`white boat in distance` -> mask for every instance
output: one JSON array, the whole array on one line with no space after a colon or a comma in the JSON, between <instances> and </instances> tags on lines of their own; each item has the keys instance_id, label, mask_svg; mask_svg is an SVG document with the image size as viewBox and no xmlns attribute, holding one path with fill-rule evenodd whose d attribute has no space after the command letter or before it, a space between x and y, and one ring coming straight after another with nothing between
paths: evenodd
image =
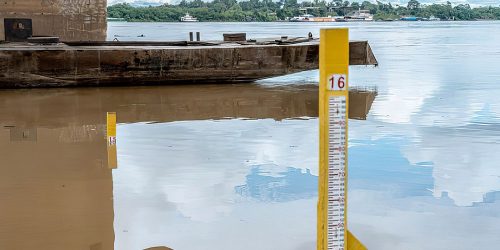
<instances>
[{"instance_id":1,"label":"white boat in distance","mask_svg":"<svg viewBox=\"0 0 500 250\"><path fill-rule=\"evenodd\" d=\"M197 18L190 15L188 14L190 13L186 13L186 15L182 17L181 18L181 22L198 22L198 19Z\"/></svg>"},{"instance_id":2,"label":"white boat in distance","mask_svg":"<svg viewBox=\"0 0 500 250\"><path fill-rule=\"evenodd\" d=\"M346 19L344 20L350 22L353 21L373 21L373 15L369 13L371 12L368 10L364 10L358 9L360 10L356 11L352 14L344 17Z\"/></svg>"},{"instance_id":3,"label":"white boat in distance","mask_svg":"<svg viewBox=\"0 0 500 250\"><path fill-rule=\"evenodd\" d=\"M297 17L293 17L288 20L291 22L310 22L314 21L314 16L309 14L303 14L305 15L301 15Z\"/></svg>"}]
</instances>

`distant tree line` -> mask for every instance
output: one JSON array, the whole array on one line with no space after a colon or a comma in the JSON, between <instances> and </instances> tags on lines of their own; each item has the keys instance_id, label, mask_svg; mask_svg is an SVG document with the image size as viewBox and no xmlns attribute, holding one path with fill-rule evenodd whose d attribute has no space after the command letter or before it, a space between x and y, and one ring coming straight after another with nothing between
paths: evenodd
<instances>
[{"instance_id":1,"label":"distant tree line","mask_svg":"<svg viewBox=\"0 0 500 250\"><path fill-rule=\"evenodd\" d=\"M352 11L360 9L369 10L376 20L393 20L405 16L412 16L426 18L433 16L445 20L500 20L500 7L484 7L472 8L467 3L454 6L449 2L442 4L423 5L416 0L410 0L406 6L395 5L380 2L374 3L366 1L361 3L337 0L329 2L316 0L298 3L297 0L281 0L277 1L265 0L250 0L246 1L226 0L214 0L210 2L205 2L201 0L194 0L190 1L182 0L178 5L165 4L160 6L140 7L134 7L126 3L113 5L108 7L108 16L112 18L120 18L130 21L141 21L170 22L177 21L188 12L200 21L236 21L240 22L251 21L277 21L307 13L316 16L332 16L345 15Z\"/></svg>"}]
</instances>

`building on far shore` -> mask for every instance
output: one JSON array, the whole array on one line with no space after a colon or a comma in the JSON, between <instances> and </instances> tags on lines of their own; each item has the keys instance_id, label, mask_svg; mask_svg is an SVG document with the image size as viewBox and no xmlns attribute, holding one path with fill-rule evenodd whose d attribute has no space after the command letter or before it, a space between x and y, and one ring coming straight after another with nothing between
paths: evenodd
<instances>
[{"instance_id":1,"label":"building on far shore","mask_svg":"<svg viewBox=\"0 0 500 250\"><path fill-rule=\"evenodd\" d=\"M102 41L106 39L107 25L106 14L107 16L107 0L5 0L0 2L0 41L19 41L31 36L54 36L59 37L61 41Z\"/></svg>"}]
</instances>

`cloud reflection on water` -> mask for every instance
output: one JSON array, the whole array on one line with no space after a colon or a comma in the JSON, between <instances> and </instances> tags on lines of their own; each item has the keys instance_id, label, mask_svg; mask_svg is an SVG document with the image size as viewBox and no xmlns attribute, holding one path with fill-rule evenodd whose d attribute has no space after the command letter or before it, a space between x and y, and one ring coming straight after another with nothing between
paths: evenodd
<instances>
[{"instance_id":1,"label":"cloud reflection on water","mask_svg":"<svg viewBox=\"0 0 500 250\"><path fill-rule=\"evenodd\" d=\"M315 209L317 181L317 148L310 145L317 145L317 119L286 120L276 121L272 119L254 120L231 119L147 124L141 123L119 125L118 130L120 140L118 151L120 168L112 173L114 181L116 248L121 249L125 246L143 247L147 245L161 244L178 249L234 249L234 245L219 240L222 233L234 243L245 245L240 249L301 249L314 246L315 232ZM192 246L192 241L184 238L193 234L201 237L196 243L203 247ZM243 186L250 190L249 196L239 194L236 190L244 190ZM274 192L275 196L264 196L265 190ZM252 172L255 166L259 166L260 172ZM282 183L281 189L270 183ZM253 200L252 195L257 193L259 198ZM294 241L285 239L294 236ZM252 191L260 188L260 193Z\"/></svg>"},{"instance_id":2,"label":"cloud reflection on water","mask_svg":"<svg viewBox=\"0 0 500 250\"><path fill-rule=\"evenodd\" d=\"M265 202L282 202L316 197L318 188L318 176L313 176L308 168L304 172L300 169L289 167L280 171L280 166L272 164L270 165L262 165L252 167L251 172L246 177L246 184L235 187L235 192L244 197L250 197Z\"/></svg>"},{"instance_id":3,"label":"cloud reflection on water","mask_svg":"<svg viewBox=\"0 0 500 250\"><path fill-rule=\"evenodd\" d=\"M500 108L498 83L498 46L493 42L498 40L498 32L490 32L499 24L488 22L441 22L437 23L396 23L350 24L353 39L368 39L381 64L376 70L354 67L351 72L351 84L356 85L377 85L379 94L367 121L350 121L349 225L356 235L372 249L493 249L500 244L500 222L499 209L500 171L498 167ZM158 140L133 138L135 125L125 125L131 143L123 146L122 156L130 158L132 153L144 152L137 142L154 143L161 141L195 142L194 148L173 146L171 150L158 152L161 161L169 163L168 167L152 165L149 176L142 176L134 186L141 186L168 201L168 193L179 194L170 205L177 214L168 216L155 208L133 220L139 226L163 218L181 232L187 228L205 236L200 241L216 238L215 233L225 233L235 241L248 243L245 247L255 247L256 239L269 244L254 249L307 249L297 245L271 245L277 242L289 243L296 233L304 244L313 247L314 227L303 228L294 224L298 222L307 227L315 220L316 198L306 198L290 201L272 195L283 182L283 173L288 166L300 169L302 174L309 167L312 175L317 176L317 120L279 122L266 119L242 122L237 120L161 124L162 129L153 126L162 137ZM279 82L317 82L317 70L283 78ZM307 24L302 28L283 23L280 32L304 34L307 29L316 30L324 24ZM118 205L117 218L128 218L118 222L125 227L133 221L125 216L137 214L131 207ZM122 169L115 173L116 180L123 181L134 178L137 165L128 170ZM182 236L168 227L149 237L161 239L160 235L172 234L182 238L175 240L179 247L183 244ZM252 35L259 36L271 31L254 24L243 26ZM235 186L252 188L247 179L256 179L255 188L242 196L235 193ZM255 172L255 166L273 166L272 179ZM124 184L116 186L117 205L132 201L121 192ZM118 233L117 241L120 247L133 237ZM241 163L239 165L213 159L226 157ZM138 164L153 156L145 152L145 157L132 159ZM188 132L193 136L170 137L165 135ZM233 147L237 141L245 144L246 151ZM161 189L155 189L148 178L155 178ZM190 157L188 166L175 157ZM217 194L210 194L214 187L221 187ZM244 233L252 234L251 240L245 241ZM185 184L178 179L195 178ZM280 230L290 233L286 240ZM207 150L201 155L194 155L201 150ZM226 230L237 227L244 231ZM314 181L308 178L306 187ZM215 148L223 148L221 155ZM217 207L224 207L219 214ZM208 145L213 139L217 143ZM212 176L216 172L225 174ZM171 176L164 180L160 176ZM216 157L208 159L208 154Z\"/></svg>"}]
</instances>

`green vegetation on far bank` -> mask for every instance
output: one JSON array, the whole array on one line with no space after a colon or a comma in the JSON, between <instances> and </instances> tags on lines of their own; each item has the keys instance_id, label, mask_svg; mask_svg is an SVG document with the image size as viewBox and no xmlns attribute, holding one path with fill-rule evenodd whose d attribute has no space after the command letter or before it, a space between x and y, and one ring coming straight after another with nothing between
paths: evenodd
<instances>
[{"instance_id":1,"label":"green vegetation on far bank","mask_svg":"<svg viewBox=\"0 0 500 250\"><path fill-rule=\"evenodd\" d=\"M247 1L225 0L214 0L210 3L199 0L188 1L182 0L179 4L173 5L168 4L154 7L134 7L128 4L118 4L108 7L108 17L113 18L119 18L129 21L176 22L188 12L200 21L235 21L239 22L252 21L277 21L304 14L307 8L307 13L316 16L334 16L345 15L352 11L360 9L369 10L376 20L394 20L406 16L412 16L424 18L428 18L433 16L442 20L500 20L500 7L485 7L471 8L467 3L454 6L450 3L425 5L421 4L416 0L410 0L406 6L396 6L379 2L375 4L366 1L361 3L336 0L331 2L315 0L311 2L303 2L299 3L295 0L282 0L275 2L268 0L251 0Z\"/></svg>"}]
</instances>

